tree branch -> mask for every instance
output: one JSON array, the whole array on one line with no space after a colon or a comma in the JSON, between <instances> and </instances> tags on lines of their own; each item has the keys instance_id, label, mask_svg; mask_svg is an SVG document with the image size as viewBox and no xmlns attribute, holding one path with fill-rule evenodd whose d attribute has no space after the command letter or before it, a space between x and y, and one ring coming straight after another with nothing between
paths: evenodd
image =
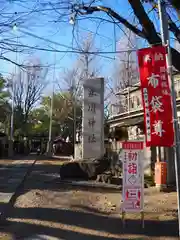
<instances>
[{"instance_id":1,"label":"tree branch","mask_svg":"<svg viewBox=\"0 0 180 240\"><path fill-rule=\"evenodd\" d=\"M18 67L22 67L22 65L17 63L14 61L6 57L2 56L0 56L0 59L7 61L18 66Z\"/></svg>"},{"instance_id":2,"label":"tree branch","mask_svg":"<svg viewBox=\"0 0 180 240\"><path fill-rule=\"evenodd\" d=\"M172 20L172 19L168 13L168 17L169 29L174 35L179 43L180 43L180 30L177 26Z\"/></svg>"},{"instance_id":3,"label":"tree branch","mask_svg":"<svg viewBox=\"0 0 180 240\"><path fill-rule=\"evenodd\" d=\"M143 6L140 0L128 0L133 10L136 17L138 18L139 22L142 26L143 30L142 30L144 34L146 37L147 41L151 44L157 44L162 42L161 39L157 33L155 27L153 23L150 19Z\"/></svg>"},{"instance_id":4,"label":"tree branch","mask_svg":"<svg viewBox=\"0 0 180 240\"><path fill-rule=\"evenodd\" d=\"M108 15L110 15L114 18L116 19L122 24L133 32L140 37L145 38L145 36L143 32L139 29L130 23L125 19L122 17L117 13L110 8L102 6L88 6L80 5L79 8L79 10L83 10L83 12L79 11L77 12L82 15L86 15L91 14L95 12L100 12L100 11L104 12Z\"/></svg>"},{"instance_id":5,"label":"tree branch","mask_svg":"<svg viewBox=\"0 0 180 240\"><path fill-rule=\"evenodd\" d=\"M179 43L180 43L180 30L172 19L170 15L169 15L167 11L166 12L168 19L169 30L173 33ZM159 11L158 6L154 1L151 3L153 8L156 12L158 15L159 17Z\"/></svg>"},{"instance_id":6,"label":"tree branch","mask_svg":"<svg viewBox=\"0 0 180 240\"><path fill-rule=\"evenodd\" d=\"M145 39L150 43L148 44L155 45L163 43L160 37L156 31L155 27L153 23L148 16L140 0L128 0L133 10L136 17L138 18L139 22L142 26L142 31L131 24L125 19L123 18L117 13L110 8L103 6L89 6L79 5L77 10L77 5L75 9L73 10L82 15L86 15L91 14L95 12L99 12L101 11L106 13L106 14L111 16L116 19L126 27L132 31L132 32L141 37ZM180 71L180 54L176 49L172 48L171 47L172 55L172 63L175 68L179 71ZM177 30L174 25L172 21L170 24L171 32L172 30L175 35L177 38ZM179 40L179 35L178 38Z\"/></svg>"}]
</instances>

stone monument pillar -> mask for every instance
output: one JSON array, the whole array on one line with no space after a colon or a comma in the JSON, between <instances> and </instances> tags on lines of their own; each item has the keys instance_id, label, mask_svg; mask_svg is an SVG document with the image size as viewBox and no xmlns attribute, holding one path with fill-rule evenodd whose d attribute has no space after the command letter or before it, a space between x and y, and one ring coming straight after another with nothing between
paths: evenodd
<instances>
[{"instance_id":1,"label":"stone monument pillar","mask_svg":"<svg viewBox=\"0 0 180 240\"><path fill-rule=\"evenodd\" d=\"M86 80L83 87L83 107L82 130L82 159L90 159L102 157L104 154L104 79L102 78L92 78Z\"/></svg>"}]
</instances>

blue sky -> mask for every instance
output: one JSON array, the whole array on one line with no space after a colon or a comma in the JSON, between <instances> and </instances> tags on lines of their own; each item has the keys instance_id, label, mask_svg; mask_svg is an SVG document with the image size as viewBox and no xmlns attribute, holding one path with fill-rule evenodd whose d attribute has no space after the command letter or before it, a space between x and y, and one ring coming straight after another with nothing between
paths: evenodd
<instances>
[{"instance_id":1,"label":"blue sky","mask_svg":"<svg viewBox=\"0 0 180 240\"><path fill-rule=\"evenodd\" d=\"M0 36L0 40L9 37L14 37L14 41L27 45L50 49L55 48L62 51L66 51L67 49L78 48L77 43L82 43L83 40L87 38L88 34L91 33L94 40L94 44L92 51L100 50L101 51L115 51L116 49L121 50L127 43L126 35L128 30L122 26L118 27L111 23L94 20L96 16L108 19L106 15L100 13L89 16L90 18L79 21L76 22L75 29L75 33L76 37L74 38L72 33L73 29L72 25L68 24L69 16L66 16L60 19L59 11L60 12L64 11L53 9L52 7L48 7L49 11L36 12L37 8L35 4L35 0L18 2L11 0L0 0L0 3L5 2L3 11L3 16L6 17L10 16L12 20L22 15L23 11L26 21L22 22L17 21L17 31L7 28L4 34ZM42 64L46 65L50 65L49 72L47 77L49 84L46 90L47 94L50 90L50 84L52 81L52 77L54 58L56 57L55 67L56 71L55 72L56 78L60 81L65 70L73 68L81 55L69 53L55 53L49 52L37 50L33 52L25 54L26 53L20 53L16 54L11 52L5 54L5 56L14 61L21 63L25 60L30 59L39 59ZM102 0L100 4L113 8L122 16L129 19L133 19L132 10L129 6L127 0ZM114 54L107 54L102 57L96 56L96 67L98 64L102 76L112 76L112 71L114 64ZM1 60L0 68L0 72L6 76L14 71L14 65ZM30 36L28 33L36 35L50 41L44 41L34 36ZM41 6L41 9L46 9L48 6ZM62 45L70 46L69 48L61 46ZM116 42L120 40L117 48ZM30 10L31 14L27 15ZM57 9L61 6L57 5Z\"/></svg>"},{"instance_id":2,"label":"blue sky","mask_svg":"<svg viewBox=\"0 0 180 240\"><path fill-rule=\"evenodd\" d=\"M21 34L21 29L26 31L45 38L60 44L65 44L70 47L72 47L72 33L73 27L68 23L60 23L62 22L55 23L51 23L50 20L45 22L43 16L39 16L45 23L40 24L37 15L34 20L28 19L27 23L18 25L17 32L13 33L13 30L7 29L8 31L5 35L15 36L15 40L21 43L26 44L33 46L35 45L41 47L54 47L58 49L63 51L67 49L56 44L52 44L27 35L28 34ZM114 33L113 24L102 24L98 29L98 35L96 35L94 43L94 48L101 49L107 51L113 51L115 43L114 38ZM71 54L57 53L56 56L57 61L56 62L57 73L61 71L64 67L65 68L73 66L78 56L77 54ZM80 38L84 39L88 34L89 31L96 33L97 23L88 20L78 21L78 27ZM33 5L32 3L26 4L21 3L13 4L11 0L7 7L5 13L12 13L17 11L20 16L19 12L28 11L27 8L32 9ZM31 57L40 58L43 62L43 64L53 64L54 54L49 52L41 51L35 51ZM1 69L3 74L9 73L13 67L11 63L1 62ZM108 2L114 2L112 7L118 4L120 10L122 6L121 1L104 1L104 4L110 6ZM28 54L18 54L18 58L19 62L23 61L24 59L29 58ZM9 53L5 55L14 61L16 58L16 54L13 53ZM108 63L109 65L109 60L104 58L104 64ZM116 29L116 37L120 36ZM126 9L123 3L123 11ZM77 47L75 41L74 42L74 46ZM16 36L19 38L16 40ZM114 57L113 55L108 57ZM56 18L54 16L54 21Z\"/></svg>"}]
</instances>

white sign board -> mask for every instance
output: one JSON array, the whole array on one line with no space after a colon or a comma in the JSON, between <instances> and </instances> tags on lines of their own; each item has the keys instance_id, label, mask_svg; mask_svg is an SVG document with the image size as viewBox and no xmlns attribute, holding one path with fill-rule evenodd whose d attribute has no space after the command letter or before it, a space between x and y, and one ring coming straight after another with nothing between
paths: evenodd
<instances>
[{"instance_id":1,"label":"white sign board","mask_svg":"<svg viewBox=\"0 0 180 240\"><path fill-rule=\"evenodd\" d=\"M104 79L102 78L94 78L92 79L87 79L84 84L83 87L83 107L82 130L82 159L98 158L102 156L104 152Z\"/></svg>"},{"instance_id":2,"label":"white sign board","mask_svg":"<svg viewBox=\"0 0 180 240\"><path fill-rule=\"evenodd\" d=\"M122 212L142 212L144 207L144 179L143 158L143 147L144 143L142 142L136 141L128 141L122 143L122 147L123 151L121 153L121 158L123 162L123 190L122 195L123 199L122 208Z\"/></svg>"}]
</instances>

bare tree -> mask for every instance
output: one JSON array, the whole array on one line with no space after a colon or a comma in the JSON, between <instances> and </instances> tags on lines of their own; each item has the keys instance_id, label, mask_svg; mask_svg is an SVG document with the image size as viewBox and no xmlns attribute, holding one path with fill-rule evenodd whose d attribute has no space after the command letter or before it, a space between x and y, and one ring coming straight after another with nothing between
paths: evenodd
<instances>
[{"instance_id":1,"label":"bare tree","mask_svg":"<svg viewBox=\"0 0 180 240\"><path fill-rule=\"evenodd\" d=\"M97 50L94 46L93 38L92 34L89 34L82 43L80 47L83 53L82 56L81 54L77 63L78 64L80 69L81 69L81 75L84 79L90 77L94 76L98 73L99 69L96 65L96 55L90 55L89 52L93 51L97 51Z\"/></svg>"},{"instance_id":2,"label":"bare tree","mask_svg":"<svg viewBox=\"0 0 180 240\"><path fill-rule=\"evenodd\" d=\"M93 39L92 35L88 35L86 39L77 45L79 46L79 47L82 52L82 54L78 57L76 62L72 69L66 69L62 77L63 79L63 86L65 83L65 85L68 89L69 90L74 91L77 98L80 99L82 95L82 87L83 83L87 78L95 76L99 73L100 68L97 65L96 59L96 55L92 55L88 52L95 50ZM61 89L61 82L59 85Z\"/></svg>"},{"instance_id":3,"label":"bare tree","mask_svg":"<svg viewBox=\"0 0 180 240\"><path fill-rule=\"evenodd\" d=\"M125 98L122 93L118 94L121 91L127 88L132 86L138 82L139 82L139 78L137 66L137 59L136 52L134 51L126 51L128 49L136 48L137 42L136 36L133 33L129 31L126 35L121 38L117 43L117 51L120 45L121 49L121 50L125 49L125 51L119 54L117 54L117 56L114 62L114 64L112 72L111 83L107 83L107 87L108 85L110 92L109 90L108 99L106 100L108 103L108 108L109 114L116 114L125 110L128 106L127 107L127 102Z\"/></svg>"},{"instance_id":4,"label":"bare tree","mask_svg":"<svg viewBox=\"0 0 180 240\"><path fill-rule=\"evenodd\" d=\"M40 62L30 61L32 62L27 62L27 66L26 69L20 69L18 73L18 74L15 75L8 79L11 93L12 96L14 96L14 100L15 124L15 129L20 129L20 128L27 133L27 126L29 118L30 113L33 107L37 104L40 99L42 95L42 93L46 85L46 81L45 80L47 73L48 69L42 67Z\"/></svg>"},{"instance_id":5,"label":"bare tree","mask_svg":"<svg viewBox=\"0 0 180 240\"><path fill-rule=\"evenodd\" d=\"M82 126L82 96L83 84L86 79L92 77L96 77L99 72L99 66L97 66L96 57L96 55L90 55L89 52L94 50L95 49L92 35L88 35L83 42L78 43L78 46L82 52L82 54L78 57L76 62L72 69L67 69L64 73L62 77L63 81L63 84L61 82L59 85L60 90L63 92L64 89L63 89L62 85L66 85L65 86L66 90L70 91L71 95L72 93L73 109L72 116L70 116L70 117L73 122L74 127L73 128L73 138L75 143L76 133L80 134Z\"/></svg>"},{"instance_id":6,"label":"bare tree","mask_svg":"<svg viewBox=\"0 0 180 240\"><path fill-rule=\"evenodd\" d=\"M119 46L121 46L121 50L125 49L125 52L118 54L114 65L114 71L113 75L114 81L114 91L117 92L133 85L139 81L138 69L136 52L135 51L131 51L131 49L135 48L137 49L138 48L137 43L137 39L135 35L131 31L127 31L129 32L119 40L117 44L117 50Z\"/></svg>"}]
</instances>

